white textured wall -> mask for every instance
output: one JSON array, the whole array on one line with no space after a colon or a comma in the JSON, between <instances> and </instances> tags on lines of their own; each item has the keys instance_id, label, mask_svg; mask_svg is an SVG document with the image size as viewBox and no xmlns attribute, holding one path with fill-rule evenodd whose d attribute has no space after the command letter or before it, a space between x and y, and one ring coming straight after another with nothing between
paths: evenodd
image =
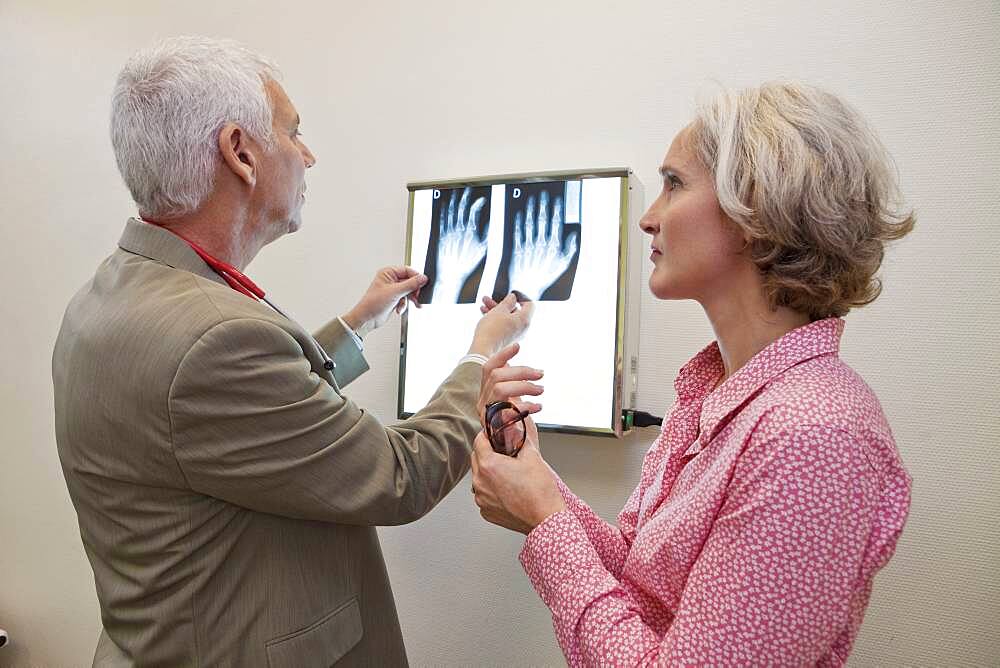
<instances>
[{"instance_id":1,"label":"white textured wall","mask_svg":"<svg viewBox=\"0 0 1000 668\"><path fill-rule=\"evenodd\" d=\"M817 83L848 96L876 126L898 163L903 189L919 213L918 228L886 258L884 296L874 306L850 315L842 353L878 391L916 485L911 517L893 563L881 574L852 660L855 666L999 665L1000 602L1000 468L997 375L1000 277L997 190L1000 162L1000 4L984 1L698 2L369 2L112 2L0 0L0 223L3 233L0 416L0 626L11 631L15 644L0 651L0 666L88 666L100 626L94 588L56 458L48 359L65 302L115 244L131 204L116 172L106 131L109 92L117 69L131 52L157 37L187 32L231 36L273 56L286 70L286 87L301 112L306 140L320 160L310 176L305 230L265 250L249 272L308 326L344 310L366 285L374 268L403 257L406 180L599 165L631 165L651 195L657 187L656 168L674 132L687 122L696 92L787 76ZM479 522L465 482L439 509L415 525L381 531L413 665L556 665L562 661L546 613L516 563L519 537ZM622 441L546 436L544 451L570 485L612 519L637 480L641 457L654 435L644 432ZM660 412L670 403L676 369L711 337L705 319L694 304L656 303L643 290L639 396L640 407ZM355 399L389 419L395 403L397 330L390 327L373 335L367 347L374 370L350 388Z\"/></svg>"}]
</instances>

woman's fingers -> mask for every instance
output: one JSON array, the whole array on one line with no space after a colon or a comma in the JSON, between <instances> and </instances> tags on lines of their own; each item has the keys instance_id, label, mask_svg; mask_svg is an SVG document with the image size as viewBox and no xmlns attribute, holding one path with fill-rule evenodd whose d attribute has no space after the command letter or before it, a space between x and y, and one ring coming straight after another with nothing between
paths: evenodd
<instances>
[{"instance_id":1,"label":"woman's fingers","mask_svg":"<svg viewBox=\"0 0 1000 668\"><path fill-rule=\"evenodd\" d=\"M483 365L483 372L484 378L495 369L505 366L509 360L513 358L519 350L519 344L515 342L502 349L497 353L488 359Z\"/></svg>"},{"instance_id":2,"label":"woman's fingers","mask_svg":"<svg viewBox=\"0 0 1000 668\"><path fill-rule=\"evenodd\" d=\"M524 411L530 414L534 414L542 410L542 404L534 402L528 402L524 401L519 397L515 398L511 398L510 400L519 411Z\"/></svg>"},{"instance_id":3,"label":"woman's fingers","mask_svg":"<svg viewBox=\"0 0 1000 668\"><path fill-rule=\"evenodd\" d=\"M537 427L534 422L529 416L525 420L526 435L524 444L522 447L521 451L532 451L540 456L540 451L538 445L538 434Z\"/></svg>"},{"instance_id":4,"label":"woman's fingers","mask_svg":"<svg viewBox=\"0 0 1000 668\"><path fill-rule=\"evenodd\" d=\"M544 393L544 387L528 381L515 380L502 382L494 384L490 396L489 404L498 401L506 401L513 397L520 397L525 395L534 396L538 396Z\"/></svg>"},{"instance_id":5,"label":"woman's fingers","mask_svg":"<svg viewBox=\"0 0 1000 668\"><path fill-rule=\"evenodd\" d=\"M476 500L477 505L482 506L488 495L488 487L489 483L485 480L482 469L484 461L488 462L490 458L498 456L493 451L489 440L484 431L480 431L474 441L471 460L472 468L472 490Z\"/></svg>"},{"instance_id":6,"label":"woman's fingers","mask_svg":"<svg viewBox=\"0 0 1000 668\"><path fill-rule=\"evenodd\" d=\"M471 458L472 480L474 490L475 488L475 483L479 474L478 474L480 450L480 442L485 440L488 446L488 440L483 431L480 431L473 443L473 450Z\"/></svg>"},{"instance_id":7,"label":"woman's fingers","mask_svg":"<svg viewBox=\"0 0 1000 668\"><path fill-rule=\"evenodd\" d=\"M511 367L507 366L486 371L484 367L483 392L490 398L490 402L508 400L512 397L518 397L523 394L536 395L541 394L544 387L530 382L540 380L544 375L544 371L530 367Z\"/></svg>"},{"instance_id":8,"label":"woman's fingers","mask_svg":"<svg viewBox=\"0 0 1000 668\"><path fill-rule=\"evenodd\" d=\"M544 375L544 371L532 367L522 366L506 366L492 370L489 378L494 382L500 382L512 380L540 380Z\"/></svg>"}]
</instances>

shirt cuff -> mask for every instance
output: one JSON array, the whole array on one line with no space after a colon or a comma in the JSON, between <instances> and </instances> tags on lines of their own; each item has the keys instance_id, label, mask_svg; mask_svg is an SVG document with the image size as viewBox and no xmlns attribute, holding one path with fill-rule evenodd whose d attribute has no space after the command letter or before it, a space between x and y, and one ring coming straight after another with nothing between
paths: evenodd
<instances>
[{"instance_id":1,"label":"shirt cuff","mask_svg":"<svg viewBox=\"0 0 1000 668\"><path fill-rule=\"evenodd\" d=\"M474 362L480 365L487 363L487 358L480 354L473 353L469 353L461 358L458 363L460 365L466 362Z\"/></svg>"},{"instance_id":2,"label":"shirt cuff","mask_svg":"<svg viewBox=\"0 0 1000 668\"><path fill-rule=\"evenodd\" d=\"M360 351L364 350L363 340L358 335L343 319L342 317L338 317L338 320L345 330L350 336Z\"/></svg>"}]
</instances>

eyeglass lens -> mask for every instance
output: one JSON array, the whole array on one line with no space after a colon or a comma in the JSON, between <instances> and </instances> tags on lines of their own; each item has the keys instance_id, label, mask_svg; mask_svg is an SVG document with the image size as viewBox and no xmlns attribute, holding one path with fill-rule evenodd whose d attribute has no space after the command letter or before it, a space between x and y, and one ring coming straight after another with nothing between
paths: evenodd
<instances>
[{"instance_id":1,"label":"eyeglass lens","mask_svg":"<svg viewBox=\"0 0 1000 668\"><path fill-rule=\"evenodd\" d=\"M490 418L491 443L495 451L509 456L514 454L523 446L525 439L525 428L522 414L516 408L504 408L492 414Z\"/></svg>"}]
</instances>

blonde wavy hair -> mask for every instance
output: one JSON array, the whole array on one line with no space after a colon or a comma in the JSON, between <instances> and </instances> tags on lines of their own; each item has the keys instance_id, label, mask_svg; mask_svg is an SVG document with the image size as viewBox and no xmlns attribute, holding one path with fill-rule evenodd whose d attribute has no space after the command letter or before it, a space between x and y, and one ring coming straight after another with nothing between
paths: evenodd
<instances>
[{"instance_id":1,"label":"blonde wavy hair","mask_svg":"<svg viewBox=\"0 0 1000 668\"><path fill-rule=\"evenodd\" d=\"M762 273L766 295L772 307L785 306L808 314L813 320L846 314L851 308L873 302L881 292L881 282L877 275L887 242L901 238L911 230L916 218L902 207L891 159L870 127L857 112L837 96L817 88L794 83L772 82L753 88L719 94L698 108L692 128L693 146L713 176L720 207L745 233L751 258Z\"/></svg>"}]
</instances>

